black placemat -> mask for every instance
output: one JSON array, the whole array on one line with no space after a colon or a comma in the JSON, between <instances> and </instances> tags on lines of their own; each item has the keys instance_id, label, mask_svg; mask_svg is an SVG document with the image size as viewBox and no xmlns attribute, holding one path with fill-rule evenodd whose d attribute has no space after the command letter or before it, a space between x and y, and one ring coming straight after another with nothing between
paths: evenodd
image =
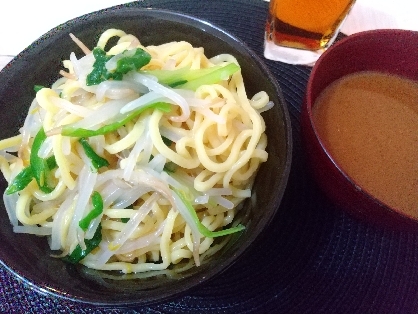
<instances>
[{"instance_id":1,"label":"black placemat","mask_svg":"<svg viewBox=\"0 0 418 314\"><path fill-rule=\"evenodd\" d=\"M294 132L294 159L289 184L280 210L268 230L264 232L252 249L222 275L171 301L139 309L100 309L57 299L34 292L0 266L0 313L7 313L418 313L418 232L397 232L379 229L359 223L332 206L316 188L305 167L300 142L299 118L302 99L311 68L264 60L281 86L291 114ZM263 53L263 32L268 3L260 0L155 0L151 1L137 1L128 5L168 9L200 17L226 30L245 41L261 57Z\"/></svg>"}]
</instances>

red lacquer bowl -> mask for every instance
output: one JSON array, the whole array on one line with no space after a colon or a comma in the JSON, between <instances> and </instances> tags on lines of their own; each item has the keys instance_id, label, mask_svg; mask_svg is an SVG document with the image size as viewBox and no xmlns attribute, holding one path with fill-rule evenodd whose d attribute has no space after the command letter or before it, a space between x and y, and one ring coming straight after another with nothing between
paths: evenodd
<instances>
[{"instance_id":1,"label":"red lacquer bowl","mask_svg":"<svg viewBox=\"0 0 418 314\"><path fill-rule=\"evenodd\" d=\"M330 199L340 207L359 219L367 222L398 229L413 228L418 228L418 220L384 204L358 187L334 161L331 155L326 151L313 123L312 114L312 107L322 90L334 81L348 74L361 71L376 71L398 75L418 81L418 31L392 30L387 29L362 32L346 37L329 48L317 61L311 73L308 83L302 111L301 124L303 141L309 167L314 178L320 187Z\"/></svg>"}]
</instances>

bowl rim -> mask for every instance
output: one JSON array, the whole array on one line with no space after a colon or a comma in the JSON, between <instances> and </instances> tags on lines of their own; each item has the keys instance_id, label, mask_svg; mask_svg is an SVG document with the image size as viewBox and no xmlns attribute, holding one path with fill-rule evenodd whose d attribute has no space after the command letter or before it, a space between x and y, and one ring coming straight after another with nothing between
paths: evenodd
<instances>
[{"instance_id":1,"label":"bowl rim","mask_svg":"<svg viewBox=\"0 0 418 314\"><path fill-rule=\"evenodd\" d=\"M114 12L133 11L155 17L160 14L169 19L178 19L183 23L187 22L189 26L197 28L206 32L208 28L216 32L216 36L229 40L228 45L237 45L246 52L262 71L267 74L281 103L275 106L280 106L283 117L284 131L286 150L285 154L286 158L282 172L278 179L280 181L274 202L276 206L268 216L264 216L260 221L264 228L268 226L276 214L285 192L291 169L293 146L293 139L290 115L280 87L277 81L262 59L244 42L227 31L204 19L173 10L154 8L131 7L129 4L122 4L81 15L56 26L44 34L17 55L1 72L8 71L13 69L13 63L31 53L32 49L42 43L44 39L59 34L77 24L79 20L85 21L96 19L97 15L106 16ZM0 263L17 278L22 281L32 289L44 295L56 297L62 299L76 302L104 307L111 306L116 307L120 307L150 304L163 301L176 296L199 284L204 280L211 278L221 273L231 266L238 257L243 255L265 229L255 231L250 240L250 244L238 249L235 255L229 257L222 263L217 265L218 271L202 277L201 274L195 274L189 288L174 292L166 293L144 302L137 299L128 301L124 300L121 302L89 300L76 296L69 295L65 292L53 288L47 283L37 282L19 271L0 258Z\"/></svg>"}]
</instances>

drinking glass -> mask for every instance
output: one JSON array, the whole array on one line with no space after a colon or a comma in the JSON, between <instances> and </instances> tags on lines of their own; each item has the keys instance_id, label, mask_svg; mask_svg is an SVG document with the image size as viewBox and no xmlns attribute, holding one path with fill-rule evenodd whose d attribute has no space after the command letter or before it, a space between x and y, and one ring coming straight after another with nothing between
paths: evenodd
<instances>
[{"instance_id":1,"label":"drinking glass","mask_svg":"<svg viewBox=\"0 0 418 314\"><path fill-rule=\"evenodd\" d=\"M355 2L355 0L270 0L269 9L265 32L266 36L266 44L293 49L294 54L304 54L318 57L324 50L332 44L338 34L341 25Z\"/></svg>"}]
</instances>

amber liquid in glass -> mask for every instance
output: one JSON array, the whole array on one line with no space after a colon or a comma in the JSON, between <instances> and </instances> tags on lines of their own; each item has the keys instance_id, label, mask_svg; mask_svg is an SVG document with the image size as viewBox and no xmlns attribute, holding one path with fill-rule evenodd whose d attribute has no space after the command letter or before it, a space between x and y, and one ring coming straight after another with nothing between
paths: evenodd
<instances>
[{"instance_id":1,"label":"amber liquid in glass","mask_svg":"<svg viewBox=\"0 0 418 314\"><path fill-rule=\"evenodd\" d=\"M305 49L314 51L326 48L335 38L338 33L340 25L347 15L355 1L356 0L270 0L269 13L266 25L266 32L267 40L271 41L278 45L287 47Z\"/></svg>"}]
</instances>

